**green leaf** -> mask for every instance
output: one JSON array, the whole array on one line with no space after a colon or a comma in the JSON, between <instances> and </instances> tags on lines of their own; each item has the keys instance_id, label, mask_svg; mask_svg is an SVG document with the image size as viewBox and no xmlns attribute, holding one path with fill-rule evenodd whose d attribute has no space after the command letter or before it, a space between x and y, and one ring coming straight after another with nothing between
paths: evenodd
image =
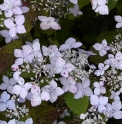
<instances>
[{"instance_id":1,"label":"green leaf","mask_svg":"<svg viewBox=\"0 0 122 124\"><path fill-rule=\"evenodd\" d=\"M90 0L78 0L79 9L80 8L81 8L90 3Z\"/></svg>"},{"instance_id":2,"label":"green leaf","mask_svg":"<svg viewBox=\"0 0 122 124\"><path fill-rule=\"evenodd\" d=\"M22 44L22 41L16 40L14 41L13 41L5 45L0 51L0 74L1 74L9 68L7 67L9 67L13 64L15 60L14 53L14 49L18 49L21 48Z\"/></svg>"},{"instance_id":3,"label":"green leaf","mask_svg":"<svg viewBox=\"0 0 122 124\"><path fill-rule=\"evenodd\" d=\"M33 41L32 37L30 32L28 33L22 34L18 34L19 38L23 41Z\"/></svg>"},{"instance_id":4,"label":"green leaf","mask_svg":"<svg viewBox=\"0 0 122 124\"><path fill-rule=\"evenodd\" d=\"M22 72L24 73L21 73L21 76L24 78L28 78L35 77L35 74L31 72L30 73L26 72Z\"/></svg>"},{"instance_id":5,"label":"green leaf","mask_svg":"<svg viewBox=\"0 0 122 124\"><path fill-rule=\"evenodd\" d=\"M42 124L52 124L58 117L66 108L64 107L58 107L44 106L40 105L42 106L32 107L28 110L30 110L29 113L30 117L32 117L35 123L33 124L39 124L40 121Z\"/></svg>"},{"instance_id":6,"label":"green leaf","mask_svg":"<svg viewBox=\"0 0 122 124\"><path fill-rule=\"evenodd\" d=\"M68 20L66 21L61 23L61 30L56 31L56 35L57 39L61 45L62 44L64 43L67 38L68 40L71 30L72 25L73 27L74 21L70 21Z\"/></svg>"},{"instance_id":7,"label":"green leaf","mask_svg":"<svg viewBox=\"0 0 122 124\"><path fill-rule=\"evenodd\" d=\"M80 113L85 113L87 110L88 104L89 106L89 101L88 97L84 96L83 98L78 99L74 99L74 95L68 92L67 92L64 97L65 101L67 105L72 111L78 115L82 114Z\"/></svg>"},{"instance_id":8,"label":"green leaf","mask_svg":"<svg viewBox=\"0 0 122 124\"><path fill-rule=\"evenodd\" d=\"M108 0L108 5L109 11L113 9L117 3L119 1L117 0Z\"/></svg>"},{"instance_id":9,"label":"green leaf","mask_svg":"<svg viewBox=\"0 0 122 124\"><path fill-rule=\"evenodd\" d=\"M108 32L104 32L97 37L96 41L101 43L102 41L102 40L106 39L107 42L110 43L113 41L115 35L116 36L118 33L115 31L106 31Z\"/></svg>"},{"instance_id":10,"label":"green leaf","mask_svg":"<svg viewBox=\"0 0 122 124\"><path fill-rule=\"evenodd\" d=\"M73 14L67 14L67 19L70 20L74 20L75 18Z\"/></svg>"},{"instance_id":11,"label":"green leaf","mask_svg":"<svg viewBox=\"0 0 122 124\"><path fill-rule=\"evenodd\" d=\"M120 1L122 0L118 1L116 5L116 9L117 9L119 13L117 14L122 15L122 1Z\"/></svg>"},{"instance_id":12,"label":"green leaf","mask_svg":"<svg viewBox=\"0 0 122 124\"><path fill-rule=\"evenodd\" d=\"M95 43L96 41L96 39L97 35L93 34L88 34L84 35L83 39L82 39L84 44L90 45L91 44Z\"/></svg>"}]
</instances>

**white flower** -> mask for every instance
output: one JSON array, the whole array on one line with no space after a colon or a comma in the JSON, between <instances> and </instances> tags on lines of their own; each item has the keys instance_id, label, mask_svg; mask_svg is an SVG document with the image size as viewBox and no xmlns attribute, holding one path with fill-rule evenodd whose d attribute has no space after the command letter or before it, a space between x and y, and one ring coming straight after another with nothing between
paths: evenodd
<instances>
[{"instance_id":1,"label":"white flower","mask_svg":"<svg viewBox=\"0 0 122 124\"><path fill-rule=\"evenodd\" d=\"M38 16L38 18L41 22L40 26L42 30L46 30L51 28L56 30L60 30L61 29L60 25L56 22L55 23L55 18L51 17L42 16Z\"/></svg>"},{"instance_id":2,"label":"white flower","mask_svg":"<svg viewBox=\"0 0 122 124\"><path fill-rule=\"evenodd\" d=\"M6 90L7 88L7 90L10 94L14 94L12 93L13 87L16 83L17 83L14 78L10 78L10 81L8 77L3 75L3 82L4 83L0 84L0 89L2 90Z\"/></svg>"},{"instance_id":3,"label":"white flower","mask_svg":"<svg viewBox=\"0 0 122 124\"><path fill-rule=\"evenodd\" d=\"M115 101L111 103L113 104L112 105L108 103L106 106L106 112L104 113L106 117L107 116L109 118L113 117L112 116L116 119L122 119L122 111L120 111L120 110L122 106L121 101Z\"/></svg>"},{"instance_id":4,"label":"white flower","mask_svg":"<svg viewBox=\"0 0 122 124\"><path fill-rule=\"evenodd\" d=\"M55 45L51 45L47 48L46 46L42 46L42 51L44 56L48 56L53 57L58 51L58 47Z\"/></svg>"},{"instance_id":5,"label":"white flower","mask_svg":"<svg viewBox=\"0 0 122 124\"><path fill-rule=\"evenodd\" d=\"M5 38L5 42L8 43L12 41L10 40L14 40L19 38L17 36L13 37L11 37L8 30L2 30L1 32L0 30L0 34Z\"/></svg>"},{"instance_id":6,"label":"white flower","mask_svg":"<svg viewBox=\"0 0 122 124\"><path fill-rule=\"evenodd\" d=\"M115 55L115 58L114 55L110 54L108 56L109 60L108 58L104 63L110 65L114 68L119 69L121 70L122 68L122 54L119 50Z\"/></svg>"},{"instance_id":7,"label":"white flower","mask_svg":"<svg viewBox=\"0 0 122 124\"><path fill-rule=\"evenodd\" d=\"M98 82L94 82L94 84L93 84L95 88L94 90L94 94L98 95L102 93L103 94L107 93L106 92L106 90L104 86L104 82L100 81L98 84Z\"/></svg>"},{"instance_id":8,"label":"white flower","mask_svg":"<svg viewBox=\"0 0 122 124\"><path fill-rule=\"evenodd\" d=\"M75 16L84 14L80 11L79 12L79 7L77 3L75 6L74 4L74 8L69 8L69 12L73 14Z\"/></svg>"},{"instance_id":9,"label":"white flower","mask_svg":"<svg viewBox=\"0 0 122 124\"><path fill-rule=\"evenodd\" d=\"M71 3L76 4L78 3L78 0L69 0Z\"/></svg>"},{"instance_id":10,"label":"white flower","mask_svg":"<svg viewBox=\"0 0 122 124\"><path fill-rule=\"evenodd\" d=\"M2 111L6 110L6 108L10 109L14 109L15 107L15 102L12 100L8 100L10 99L10 95L5 91L1 94L0 101L0 111Z\"/></svg>"},{"instance_id":11,"label":"white flower","mask_svg":"<svg viewBox=\"0 0 122 124\"><path fill-rule=\"evenodd\" d=\"M14 94L20 95L22 99L23 98L24 99L27 95L28 94L28 90L31 88L32 84L30 83L24 83L26 84L21 85L23 84L15 85L13 89L14 90L12 90Z\"/></svg>"},{"instance_id":12,"label":"white flower","mask_svg":"<svg viewBox=\"0 0 122 124\"><path fill-rule=\"evenodd\" d=\"M101 44L99 43L95 43L95 45L93 45L94 49L98 51L99 51L99 55L102 56L106 55L108 50L110 50L110 48L111 47L107 46L107 41L104 39Z\"/></svg>"},{"instance_id":13,"label":"white flower","mask_svg":"<svg viewBox=\"0 0 122 124\"><path fill-rule=\"evenodd\" d=\"M102 6L98 6L95 11L96 12L98 12L102 15L108 15L109 14L108 7L107 5L100 5Z\"/></svg>"},{"instance_id":14,"label":"white flower","mask_svg":"<svg viewBox=\"0 0 122 124\"><path fill-rule=\"evenodd\" d=\"M102 96L98 97L97 95L91 95L90 100L91 105L96 106L94 107L98 107L98 110L100 113L104 113L106 111L106 107L105 106L108 102L108 97Z\"/></svg>"},{"instance_id":15,"label":"white flower","mask_svg":"<svg viewBox=\"0 0 122 124\"><path fill-rule=\"evenodd\" d=\"M63 94L64 92L61 88L57 86L57 83L53 80L51 80L50 85L46 85L46 86L42 88L42 91L45 91L49 93L50 97L50 102L52 103L56 101L58 97L59 96Z\"/></svg>"},{"instance_id":16,"label":"white flower","mask_svg":"<svg viewBox=\"0 0 122 124\"><path fill-rule=\"evenodd\" d=\"M109 67L109 65L104 65L103 63L99 63L98 66L99 70L96 70L94 74L98 76L103 75L106 69L107 70Z\"/></svg>"},{"instance_id":17,"label":"white flower","mask_svg":"<svg viewBox=\"0 0 122 124\"><path fill-rule=\"evenodd\" d=\"M90 87L89 88L90 84L90 80L88 78L84 78L86 79L81 83L76 83L77 90L75 94L74 93L74 98L77 99L82 98L85 94L87 96L91 96L93 93Z\"/></svg>"},{"instance_id":18,"label":"white flower","mask_svg":"<svg viewBox=\"0 0 122 124\"><path fill-rule=\"evenodd\" d=\"M33 51L32 51L34 56L36 57L34 58L43 59L41 52L39 39L34 39L36 40L33 40L32 44L31 42L27 42L26 40L26 45L30 45L32 47ZM26 57L28 56L30 55L26 55Z\"/></svg>"},{"instance_id":19,"label":"white flower","mask_svg":"<svg viewBox=\"0 0 122 124\"><path fill-rule=\"evenodd\" d=\"M24 99L27 95L29 90L32 87L32 84L31 83L25 83L25 80L23 78L19 76L21 74L21 72L15 72L13 75L14 78L19 83L15 85L12 91L14 94L20 95L22 99L23 98ZM24 83L25 83L25 84Z\"/></svg>"},{"instance_id":20,"label":"white flower","mask_svg":"<svg viewBox=\"0 0 122 124\"><path fill-rule=\"evenodd\" d=\"M76 42L76 39L75 39L71 37L69 38L65 41L65 44L61 45L59 49L60 51L64 51L68 49L75 48L77 48L81 46L83 44L80 42Z\"/></svg>"},{"instance_id":21,"label":"white flower","mask_svg":"<svg viewBox=\"0 0 122 124\"><path fill-rule=\"evenodd\" d=\"M4 0L4 3L1 4L0 7L1 10L5 11L5 16L7 17L11 17L14 13L14 15L18 15L22 14L22 10L21 10L20 6L22 6L22 4L21 0Z\"/></svg>"},{"instance_id":22,"label":"white flower","mask_svg":"<svg viewBox=\"0 0 122 124\"><path fill-rule=\"evenodd\" d=\"M117 23L116 26L116 28L121 28L122 26L122 16L116 15L115 14L114 18Z\"/></svg>"},{"instance_id":23,"label":"white flower","mask_svg":"<svg viewBox=\"0 0 122 124\"><path fill-rule=\"evenodd\" d=\"M9 30L9 34L12 38L16 36L18 34L16 33L22 34L26 32L26 30L23 24L25 21L25 17L23 15L19 15L17 16L16 16L14 21L12 19L8 18L9 19L4 20L4 24ZM15 21L15 23L13 22Z\"/></svg>"},{"instance_id":24,"label":"white flower","mask_svg":"<svg viewBox=\"0 0 122 124\"><path fill-rule=\"evenodd\" d=\"M110 99L119 100L120 100L119 94L120 96L120 91L114 92L115 91L111 91L111 94Z\"/></svg>"},{"instance_id":25,"label":"white flower","mask_svg":"<svg viewBox=\"0 0 122 124\"><path fill-rule=\"evenodd\" d=\"M108 10L108 6L104 4L108 3L107 2L107 0L92 0L92 9L96 11L94 12L98 12L102 15L108 15L109 11Z\"/></svg>"},{"instance_id":26,"label":"white flower","mask_svg":"<svg viewBox=\"0 0 122 124\"><path fill-rule=\"evenodd\" d=\"M50 96L48 92L46 91L42 91L41 93L40 88L40 87L36 85L33 85L31 89L31 93L33 94L31 98L31 105L35 107L36 106L40 105L42 100L47 101L50 99Z\"/></svg>"},{"instance_id":27,"label":"white flower","mask_svg":"<svg viewBox=\"0 0 122 124\"><path fill-rule=\"evenodd\" d=\"M64 78L64 77L59 78L60 81L63 86L62 88L64 92L68 92L68 91L72 93L75 93L77 90L76 85L75 87L76 81L72 78L74 77L69 76L68 78Z\"/></svg>"}]
</instances>

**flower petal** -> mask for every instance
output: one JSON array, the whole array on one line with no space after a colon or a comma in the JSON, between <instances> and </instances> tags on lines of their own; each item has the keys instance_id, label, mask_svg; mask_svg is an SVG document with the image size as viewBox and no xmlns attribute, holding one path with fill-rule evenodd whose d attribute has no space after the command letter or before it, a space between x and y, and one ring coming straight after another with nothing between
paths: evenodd
<instances>
[{"instance_id":1,"label":"flower petal","mask_svg":"<svg viewBox=\"0 0 122 124\"><path fill-rule=\"evenodd\" d=\"M13 100L9 100L8 102L7 100L6 107L9 109L15 109L15 101Z\"/></svg>"},{"instance_id":2,"label":"flower petal","mask_svg":"<svg viewBox=\"0 0 122 124\"><path fill-rule=\"evenodd\" d=\"M10 95L5 91L1 94L1 101L5 103L6 103L6 100L7 102L10 98Z\"/></svg>"},{"instance_id":3,"label":"flower petal","mask_svg":"<svg viewBox=\"0 0 122 124\"><path fill-rule=\"evenodd\" d=\"M15 85L13 88L12 92L15 94L19 95L22 87L19 85Z\"/></svg>"},{"instance_id":4,"label":"flower petal","mask_svg":"<svg viewBox=\"0 0 122 124\"><path fill-rule=\"evenodd\" d=\"M17 25L22 25L25 21L25 17L22 15L17 16L15 17L15 21Z\"/></svg>"},{"instance_id":5,"label":"flower petal","mask_svg":"<svg viewBox=\"0 0 122 124\"><path fill-rule=\"evenodd\" d=\"M21 34L26 33L26 29L25 29L24 25L19 25L15 28L17 29L17 33Z\"/></svg>"},{"instance_id":6,"label":"flower petal","mask_svg":"<svg viewBox=\"0 0 122 124\"><path fill-rule=\"evenodd\" d=\"M13 12L15 15L19 15L22 14L22 11L20 7L15 7L14 9L13 7Z\"/></svg>"},{"instance_id":7,"label":"flower petal","mask_svg":"<svg viewBox=\"0 0 122 124\"><path fill-rule=\"evenodd\" d=\"M6 110L6 104L5 103L1 103L0 101L0 112L2 112Z\"/></svg>"},{"instance_id":8,"label":"flower petal","mask_svg":"<svg viewBox=\"0 0 122 124\"><path fill-rule=\"evenodd\" d=\"M9 34L12 38L16 36L17 32L17 31L16 27L12 27L11 29L10 27Z\"/></svg>"}]
</instances>

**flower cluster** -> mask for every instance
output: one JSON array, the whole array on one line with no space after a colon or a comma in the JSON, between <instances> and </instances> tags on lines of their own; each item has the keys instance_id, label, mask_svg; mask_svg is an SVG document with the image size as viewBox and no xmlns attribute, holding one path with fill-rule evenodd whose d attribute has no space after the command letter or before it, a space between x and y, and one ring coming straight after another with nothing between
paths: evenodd
<instances>
[{"instance_id":1,"label":"flower cluster","mask_svg":"<svg viewBox=\"0 0 122 124\"><path fill-rule=\"evenodd\" d=\"M13 39L17 39L17 37L18 39L17 34L22 34L26 32L25 26L23 25L25 21L25 19L24 15L21 15L28 12L29 10L29 8L25 6L22 6L22 4L21 0L4 0L4 3L0 4L0 9L4 12L5 16L4 23L5 27L9 30L2 30L0 34L4 37L7 39L5 39L6 43L8 43Z\"/></svg>"},{"instance_id":2,"label":"flower cluster","mask_svg":"<svg viewBox=\"0 0 122 124\"><path fill-rule=\"evenodd\" d=\"M94 12L98 12L102 15L108 15L109 11L108 10L108 6L105 4L107 4L107 0L92 0L92 9L96 11Z\"/></svg>"},{"instance_id":3,"label":"flower cluster","mask_svg":"<svg viewBox=\"0 0 122 124\"><path fill-rule=\"evenodd\" d=\"M70 37L61 45L51 45L47 46L41 44L41 38L37 38L33 40L30 34L26 34L26 28L33 28L35 25L36 31L40 32L41 36L46 40L51 40L55 37L56 38L56 31L61 35L57 30L61 30L62 21L60 19L64 13L65 18L68 14L73 16L76 18L83 14L80 10L79 1L77 0L42 0L39 2L32 0L27 5L26 0L24 1L18 0L5 0L0 6L1 14L4 18L3 23L5 27L0 32L1 36L5 38L6 43L8 43L12 40L18 39L24 41L21 46L21 48L16 47L13 52L7 54L14 54L15 61L11 66L12 73L2 75L2 81L0 84L0 112L4 112L5 117L12 120L7 121L3 120L0 120L0 124L33 124L35 120L31 117L33 110L33 108L37 108L44 105L50 105L54 104L55 109L60 115L60 119L70 115L75 117L74 111L68 111L66 104L72 110L73 105L67 104L67 96L70 95L73 97L71 102L83 100L85 99L88 103L86 108L87 112L78 114L80 115L77 119L84 124L105 124L109 118L122 119L122 103L120 97L122 90L122 38L120 34L116 36L114 40L109 44L105 38L100 43L95 43L92 48L96 50L93 52L84 50L83 44L77 40L74 36ZM107 4L108 0L92 0L92 9L102 15L108 15L109 12ZM97 64L91 61L89 57L98 56L102 57L106 56L103 62L97 63ZM117 14L114 18L117 23L115 28L122 28L122 17ZM65 121L59 120L57 118L53 119L52 124L66 124ZM58 108L59 104L56 103L61 99L63 103L61 103L62 111ZM39 4L42 8L35 9ZM24 25L27 20L27 26ZM37 22L40 26L36 26ZM52 35L48 37L48 33ZM57 12L60 14L56 16ZM3 54L7 51L4 50ZM28 36L30 39L32 40L28 40ZM40 119L35 118L39 120L41 124ZM21 120L24 118L24 121ZM45 12L43 15L43 11ZM49 31L45 31L49 29ZM27 38L26 40L23 38ZM54 35L52 33L53 31Z\"/></svg>"}]
</instances>

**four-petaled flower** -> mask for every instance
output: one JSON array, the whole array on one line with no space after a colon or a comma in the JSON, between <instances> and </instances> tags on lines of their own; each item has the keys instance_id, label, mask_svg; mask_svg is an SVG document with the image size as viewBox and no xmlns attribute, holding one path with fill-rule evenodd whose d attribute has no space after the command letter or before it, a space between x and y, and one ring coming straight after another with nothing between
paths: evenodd
<instances>
[{"instance_id":1,"label":"four-petaled flower","mask_svg":"<svg viewBox=\"0 0 122 124\"><path fill-rule=\"evenodd\" d=\"M59 78L60 81L63 86L62 89L65 91L63 92L68 92L68 91L74 94L77 90L77 87L74 85L76 85L76 81L72 78L74 77L69 76L68 78L64 78L64 77Z\"/></svg>"},{"instance_id":2,"label":"four-petaled flower","mask_svg":"<svg viewBox=\"0 0 122 124\"><path fill-rule=\"evenodd\" d=\"M8 108L9 109L15 109L15 101L13 100L8 100L10 99L10 95L5 91L1 94L0 101L0 111L4 111Z\"/></svg>"},{"instance_id":3,"label":"four-petaled flower","mask_svg":"<svg viewBox=\"0 0 122 124\"><path fill-rule=\"evenodd\" d=\"M46 30L51 28L55 30L60 30L61 28L59 24L55 21L55 18L51 17L42 16L38 16L38 18L41 22L40 26L42 30Z\"/></svg>"},{"instance_id":4,"label":"four-petaled flower","mask_svg":"<svg viewBox=\"0 0 122 124\"><path fill-rule=\"evenodd\" d=\"M82 83L76 83L77 90L75 94L74 93L74 98L77 99L82 98L85 94L87 96L91 96L93 93L90 87L89 88L90 84L90 80L87 78L86 77Z\"/></svg>"},{"instance_id":5,"label":"four-petaled flower","mask_svg":"<svg viewBox=\"0 0 122 124\"><path fill-rule=\"evenodd\" d=\"M102 56L106 55L108 50L110 50L110 48L111 47L107 46L107 41L104 39L101 44L99 43L95 43L95 45L93 45L94 49L98 51L99 51L99 55Z\"/></svg>"}]
</instances>

